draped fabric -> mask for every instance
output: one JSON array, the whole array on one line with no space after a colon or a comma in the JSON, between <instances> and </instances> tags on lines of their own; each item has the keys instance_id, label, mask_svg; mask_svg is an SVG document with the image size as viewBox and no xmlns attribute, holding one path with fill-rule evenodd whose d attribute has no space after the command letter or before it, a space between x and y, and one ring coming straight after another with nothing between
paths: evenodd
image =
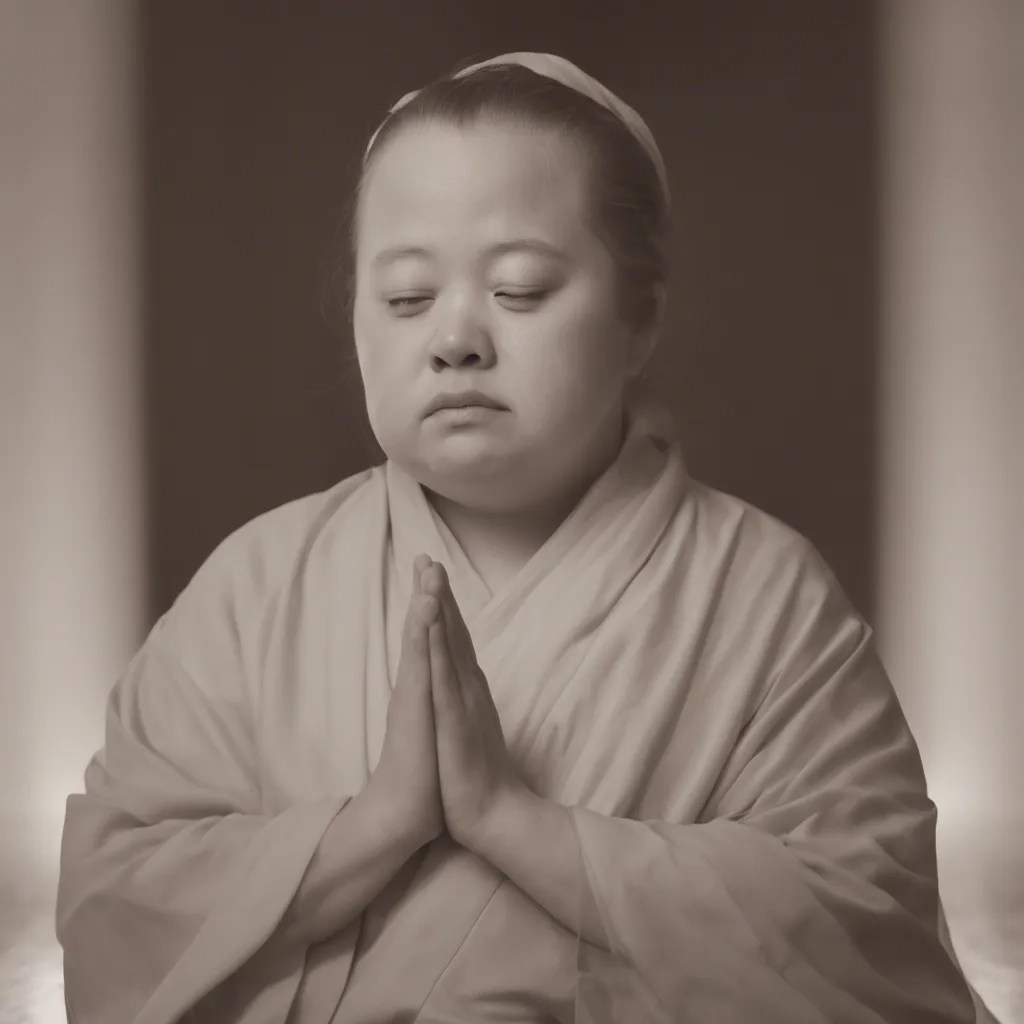
<instances>
[{"instance_id":1,"label":"draped fabric","mask_svg":"<svg viewBox=\"0 0 1024 1024\"><path fill-rule=\"evenodd\" d=\"M355 1024L514 1021L816 1022L965 1024L975 1019L969 991L941 940L932 806L917 751L865 624L810 545L774 519L689 477L675 443L656 418L634 408L621 454L547 543L502 591L492 594L415 482L391 462L259 517L221 543L156 627L110 695L105 745L86 769L85 792L68 798L58 910L69 1010L78 1024ZM329 823L367 782L380 754L416 553L444 562L494 696L510 750L534 791L571 809L580 853L579 897L604 928L604 949L578 938L484 861L442 837L416 854L354 924L309 949L289 948L277 928Z\"/></svg>"}]
</instances>

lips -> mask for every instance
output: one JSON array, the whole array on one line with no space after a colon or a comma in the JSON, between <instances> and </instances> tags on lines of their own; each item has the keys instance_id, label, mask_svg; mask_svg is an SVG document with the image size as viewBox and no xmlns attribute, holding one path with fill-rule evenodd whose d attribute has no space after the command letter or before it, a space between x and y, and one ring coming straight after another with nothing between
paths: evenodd
<instances>
[{"instance_id":1,"label":"lips","mask_svg":"<svg viewBox=\"0 0 1024 1024\"><path fill-rule=\"evenodd\" d=\"M483 407L503 411L506 407L488 395L477 391L462 391L464 392L451 393L437 396L427 407L426 415L429 416L443 409L448 409L474 407Z\"/></svg>"}]
</instances>

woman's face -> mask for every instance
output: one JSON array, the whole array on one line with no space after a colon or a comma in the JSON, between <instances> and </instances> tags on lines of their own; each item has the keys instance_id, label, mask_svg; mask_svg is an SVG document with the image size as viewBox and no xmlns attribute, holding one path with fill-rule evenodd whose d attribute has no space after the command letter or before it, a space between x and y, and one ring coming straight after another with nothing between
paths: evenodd
<instances>
[{"instance_id":1,"label":"woman's face","mask_svg":"<svg viewBox=\"0 0 1024 1024\"><path fill-rule=\"evenodd\" d=\"M484 121L463 128L437 123L411 124L389 139L369 170L358 211L354 331L371 424L385 455L427 487L460 504L507 511L539 504L577 477L599 448L620 442L623 383L637 367L639 346L617 311L615 264L589 225L586 157L572 138L549 131ZM429 413L432 401L469 390L482 392L502 408Z\"/></svg>"}]
</instances>

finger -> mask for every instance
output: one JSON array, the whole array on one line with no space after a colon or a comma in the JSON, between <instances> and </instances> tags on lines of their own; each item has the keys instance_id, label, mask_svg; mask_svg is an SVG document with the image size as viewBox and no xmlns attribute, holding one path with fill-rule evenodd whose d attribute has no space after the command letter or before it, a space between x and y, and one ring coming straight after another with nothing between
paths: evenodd
<instances>
[{"instance_id":1,"label":"finger","mask_svg":"<svg viewBox=\"0 0 1024 1024\"><path fill-rule=\"evenodd\" d=\"M419 599L423 591L421 578L423 570L429 562L428 556L420 555L414 560L413 569L412 591L405 620L404 636L408 636L410 630L418 616L422 615Z\"/></svg>"},{"instance_id":2,"label":"finger","mask_svg":"<svg viewBox=\"0 0 1024 1024\"><path fill-rule=\"evenodd\" d=\"M428 633L431 624L438 620L440 613L440 606L437 598L430 595L414 593L410 601L403 633L402 652L397 683L404 680L415 686L430 687L430 655Z\"/></svg>"},{"instance_id":3,"label":"finger","mask_svg":"<svg viewBox=\"0 0 1024 1024\"><path fill-rule=\"evenodd\" d=\"M446 569L442 563L437 563L437 591L442 609L442 618L444 619L450 647L452 652L457 658L462 637L458 627L462 620L461 611L454 596Z\"/></svg>"},{"instance_id":4,"label":"finger","mask_svg":"<svg viewBox=\"0 0 1024 1024\"><path fill-rule=\"evenodd\" d=\"M450 647L455 664L461 675L465 675L467 683L470 675L479 669L472 637L450 585L448 576L443 566L440 566L441 582L440 594L442 611L442 616L445 621Z\"/></svg>"},{"instance_id":5,"label":"finger","mask_svg":"<svg viewBox=\"0 0 1024 1024\"><path fill-rule=\"evenodd\" d=\"M440 613L437 618L431 625L428 632L429 656L432 692L434 697L435 710L441 713L448 712L461 707L461 696L456 675L451 660L444 626Z\"/></svg>"},{"instance_id":6,"label":"finger","mask_svg":"<svg viewBox=\"0 0 1024 1024\"><path fill-rule=\"evenodd\" d=\"M424 585L426 571L434 564L426 554L416 556L413 566L413 590L408 607L407 620L415 619L426 628L438 616L440 608L436 593L431 597L431 590Z\"/></svg>"},{"instance_id":7,"label":"finger","mask_svg":"<svg viewBox=\"0 0 1024 1024\"><path fill-rule=\"evenodd\" d=\"M424 591L435 594L436 596L440 596L442 576L441 578L442 563L431 561L424 568L421 575L421 581Z\"/></svg>"},{"instance_id":8,"label":"finger","mask_svg":"<svg viewBox=\"0 0 1024 1024\"><path fill-rule=\"evenodd\" d=\"M414 558L413 569L413 583L414 593L422 588L422 575L433 563L428 555L421 553Z\"/></svg>"},{"instance_id":9,"label":"finger","mask_svg":"<svg viewBox=\"0 0 1024 1024\"><path fill-rule=\"evenodd\" d=\"M427 628L423 621L421 609L414 600L410 606L410 611L407 617L402 642L400 660L392 690L427 692L431 684L430 654L428 641Z\"/></svg>"},{"instance_id":10,"label":"finger","mask_svg":"<svg viewBox=\"0 0 1024 1024\"><path fill-rule=\"evenodd\" d=\"M403 640L403 654L408 649L409 659L403 658L402 663L419 676L428 672L430 655L428 639L428 631L432 623L438 619L440 609L436 599L428 595L415 595L411 601L406 622L405 636Z\"/></svg>"},{"instance_id":11,"label":"finger","mask_svg":"<svg viewBox=\"0 0 1024 1024\"><path fill-rule=\"evenodd\" d=\"M480 673L471 637L452 590L446 569L442 563L434 562L424 577L424 587L429 593L437 596L440 604L440 616L443 628L447 658L452 676L452 683L463 707L471 696L476 681Z\"/></svg>"},{"instance_id":12,"label":"finger","mask_svg":"<svg viewBox=\"0 0 1024 1024\"><path fill-rule=\"evenodd\" d=\"M419 617L424 633L424 639L426 639L426 632L435 624L440 622L441 616L441 606L437 597L430 594L420 594L419 599Z\"/></svg>"}]
</instances>

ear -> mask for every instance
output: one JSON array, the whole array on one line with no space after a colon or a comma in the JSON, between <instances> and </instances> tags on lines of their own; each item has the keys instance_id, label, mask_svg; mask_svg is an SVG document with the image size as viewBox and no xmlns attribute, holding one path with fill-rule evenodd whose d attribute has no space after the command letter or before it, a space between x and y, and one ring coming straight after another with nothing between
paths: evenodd
<instances>
[{"instance_id":1,"label":"ear","mask_svg":"<svg viewBox=\"0 0 1024 1024\"><path fill-rule=\"evenodd\" d=\"M644 371L658 345L664 320L667 301L667 290L663 284L655 285L654 296L655 308L649 324L643 329L636 332L633 336L627 374L630 378L638 376Z\"/></svg>"}]
</instances>

